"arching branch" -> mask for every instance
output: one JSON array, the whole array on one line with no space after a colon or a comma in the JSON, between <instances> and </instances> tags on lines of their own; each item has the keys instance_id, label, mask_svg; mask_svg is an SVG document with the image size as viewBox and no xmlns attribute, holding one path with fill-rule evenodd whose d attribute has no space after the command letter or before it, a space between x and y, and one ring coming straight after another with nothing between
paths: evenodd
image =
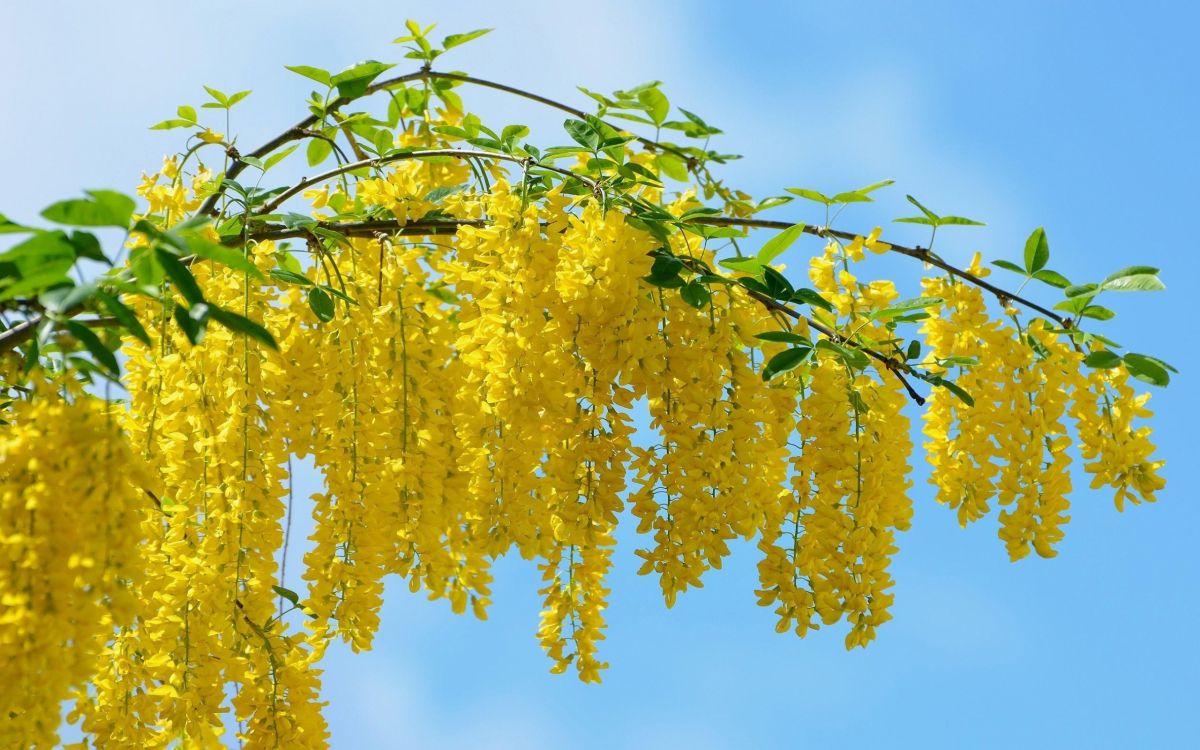
<instances>
[{"instance_id":1,"label":"arching branch","mask_svg":"<svg viewBox=\"0 0 1200 750\"><path fill-rule=\"evenodd\" d=\"M600 189L599 184L590 178L565 169L539 163L529 157L521 157L494 151L462 149L431 149L415 151L404 152L343 165L299 182L262 207L261 213L270 214L287 200L308 188L322 183L337 176L361 169L375 167L398 161L439 157L448 157L465 159L478 158L509 162L546 170L577 179L586 185L595 193Z\"/></svg>"}]
</instances>

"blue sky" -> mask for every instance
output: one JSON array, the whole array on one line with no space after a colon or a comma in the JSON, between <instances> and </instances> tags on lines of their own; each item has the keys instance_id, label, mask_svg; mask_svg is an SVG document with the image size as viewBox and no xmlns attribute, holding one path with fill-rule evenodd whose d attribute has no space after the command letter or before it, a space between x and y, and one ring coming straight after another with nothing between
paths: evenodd
<instances>
[{"instance_id":1,"label":"blue sky","mask_svg":"<svg viewBox=\"0 0 1200 750\"><path fill-rule=\"evenodd\" d=\"M759 196L793 185L840 191L890 177L899 184L843 220L847 228L868 228L909 212L902 195L913 192L934 210L986 220L988 228L944 232L938 249L953 261L979 251L1015 260L1029 231L1046 226L1055 268L1073 278L1097 277L1132 262L1161 266L1168 292L1112 299L1121 314L1107 326L1112 337L1175 363L1183 375L1151 401L1168 484L1158 504L1115 513L1109 495L1080 484L1059 558L1010 564L990 522L963 531L925 488L923 464L915 462L915 528L900 539L894 619L869 649L846 653L837 628L801 639L774 634L770 613L754 606L755 554L745 548L667 612L652 579L634 576L633 544L619 550L605 656L612 664L601 687L551 675L534 637L538 608L536 571L519 560L501 562L490 621L468 620L393 585L374 653L332 652L325 677L335 747L705 748L794 746L1005 747L1159 747L1192 745L1200 668L1196 494L1200 486L1195 436L1200 358L1186 336L1200 267L1193 240L1200 164L1200 68L1191 51L1200 14L1192 4L1163 2L643 3L622 0L603 4L442 2L268 3L22 3L7 9L0 63L9 72L0 135L0 210L20 220L84 186L131 189L178 141L145 127L202 98L201 84L256 91L235 113L235 131L251 146L298 120L307 86L281 66L302 63L336 69L361 59L399 60L390 42L410 15L450 32L491 25L498 31L447 58L450 66L586 106L575 84L603 91L661 78L673 100L727 131L719 146L747 157L726 170L732 182ZM562 117L481 92L465 92L467 103L493 123L524 122L552 135ZM918 268L884 260L877 273L915 280ZM774 217L816 221L821 216L796 204L775 210ZM886 236L911 243L925 239L915 228L890 224Z\"/></svg>"}]
</instances>

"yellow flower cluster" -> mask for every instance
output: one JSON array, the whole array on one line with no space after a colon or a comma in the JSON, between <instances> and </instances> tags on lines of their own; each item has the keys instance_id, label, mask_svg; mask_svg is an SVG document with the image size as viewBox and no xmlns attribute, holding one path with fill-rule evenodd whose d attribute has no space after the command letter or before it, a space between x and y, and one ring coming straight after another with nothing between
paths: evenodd
<instances>
[{"instance_id":1,"label":"yellow flower cluster","mask_svg":"<svg viewBox=\"0 0 1200 750\"><path fill-rule=\"evenodd\" d=\"M926 455L933 469L929 480L937 489L937 499L955 509L963 526L988 514L993 498L1001 505L999 534L1014 562L1033 551L1050 558L1063 537L1071 488L1068 417L1073 418L1086 470L1095 475L1091 487L1112 486L1115 490L1118 509L1125 500L1151 500L1163 484L1147 427L1134 427L1134 419L1151 415L1144 405L1149 396L1133 393L1124 368L1083 373L1084 352L1060 334L1049 331L1041 319L1023 326L1010 307L1011 325L989 316L981 290L944 276L924 280L924 294L944 300L937 313L923 324L929 368L935 372L961 367L956 382L975 399L970 408L945 389L934 389L925 414ZM977 254L968 270L977 276L987 276Z\"/></svg>"},{"instance_id":2,"label":"yellow flower cluster","mask_svg":"<svg viewBox=\"0 0 1200 750\"><path fill-rule=\"evenodd\" d=\"M789 491L771 513L770 524L759 545L766 555L760 566L759 604L775 607L780 633L792 628L798 635L845 618L852 624L845 638L847 648L867 645L875 636L876 627L890 619L892 579L887 569L896 550L894 531L908 529L912 514L908 459L912 449L907 419L901 411L907 400L899 381L885 368L871 372L856 372L830 350L817 350L812 366L794 378L800 390L798 433L790 461ZM885 328L867 315L886 306L898 297L891 282L860 283L849 269L850 262L861 259L863 245L876 243L878 231L865 241L861 237L845 248L834 242L810 262L810 277L818 291L835 305L839 314L823 321L845 333L853 331L873 341L887 338Z\"/></svg>"},{"instance_id":3,"label":"yellow flower cluster","mask_svg":"<svg viewBox=\"0 0 1200 750\"><path fill-rule=\"evenodd\" d=\"M142 580L137 528L148 498L141 489L150 482L149 474L120 431L113 411L105 402L74 390L64 383L39 382L29 398L16 401L5 412L8 422L0 433L0 603L0 683L5 686L0 707L0 746L11 748L49 748L56 745L61 703L73 688L81 688L93 674L99 655L114 628L128 626L133 618Z\"/></svg>"}]
</instances>

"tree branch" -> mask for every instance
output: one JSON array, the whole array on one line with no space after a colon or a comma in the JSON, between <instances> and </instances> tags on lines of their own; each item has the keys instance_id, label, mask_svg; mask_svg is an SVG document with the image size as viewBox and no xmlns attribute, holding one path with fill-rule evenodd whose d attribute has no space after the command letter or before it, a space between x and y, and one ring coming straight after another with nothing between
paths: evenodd
<instances>
[{"instance_id":1,"label":"tree branch","mask_svg":"<svg viewBox=\"0 0 1200 750\"><path fill-rule=\"evenodd\" d=\"M343 174L360 169L375 167L402 160L429 158L442 156L465 159L476 158L483 158L535 167L578 179L585 184L595 193L600 189L598 183L590 178L562 168L541 164L529 157L520 157L499 152L464 149L431 149L419 151L404 152L343 165L299 182L263 206L261 213L270 214L288 199L308 188Z\"/></svg>"},{"instance_id":2,"label":"tree branch","mask_svg":"<svg viewBox=\"0 0 1200 750\"><path fill-rule=\"evenodd\" d=\"M924 248L899 245L889 243L891 251L920 260L943 270L991 293L1001 300L1015 302L1044 315L1064 328L1073 327L1070 320L1039 304L996 286L965 270L948 263ZM796 222L729 217L717 217L697 217L689 220L693 223L714 226L743 226L755 228L784 229L792 227ZM820 237L835 237L852 242L858 235L847 232L805 224L803 232Z\"/></svg>"}]
</instances>

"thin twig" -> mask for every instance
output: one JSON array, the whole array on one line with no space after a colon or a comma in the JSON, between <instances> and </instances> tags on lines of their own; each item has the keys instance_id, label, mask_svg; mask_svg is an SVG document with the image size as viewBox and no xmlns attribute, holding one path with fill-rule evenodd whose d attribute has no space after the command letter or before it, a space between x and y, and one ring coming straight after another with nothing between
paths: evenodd
<instances>
[{"instance_id":1,"label":"thin twig","mask_svg":"<svg viewBox=\"0 0 1200 750\"><path fill-rule=\"evenodd\" d=\"M1064 328L1071 328L1071 321L1032 301L998 287L967 271L948 263L924 248L890 244L890 251L920 260L943 270L995 295L1002 300L1016 302L1049 318ZM690 218L691 223L713 226L743 226L756 228L785 229L792 227L796 222L719 216ZM859 235L833 229L805 224L803 232L820 237L831 237L852 241Z\"/></svg>"},{"instance_id":2,"label":"thin twig","mask_svg":"<svg viewBox=\"0 0 1200 750\"><path fill-rule=\"evenodd\" d=\"M536 163L528 157L523 157L497 152L466 149L431 149L418 151L403 152L343 165L299 182L263 206L260 213L269 214L290 198L308 188L333 178L356 170L380 166L397 161L438 157L448 157L465 159L482 158L533 166L580 180L594 192L599 189L599 183L589 178L566 169Z\"/></svg>"},{"instance_id":3,"label":"thin twig","mask_svg":"<svg viewBox=\"0 0 1200 750\"><path fill-rule=\"evenodd\" d=\"M418 80L451 80L509 93L554 108L582 119L592 116L587 112L528 91L496 82L456 73L446 73L428 70L420 70L378 82L371 84L359 99L368 97L378 92ZM310 115L246 155L260 160L287 143L307 137L315 137L311 127L322 119L316 115ZM693 159L685 152L673 147L642 136L635 136L638 143L650 151L660 151L674 154L691 164ZM199 215L211 214L223 192L222 186L215 193L207 198L198 211ZM333 114L355 99L339 97L328 104L325 115ZM226 179L233 179L248 166L245 161L239 159L230 166L225 175ZM601 120L606 125L620 131L628 130L623 127Z\"/></svg>"},{"instance_id":4,"label":"thin twig","mask_svg":"<svg viewBox=\"0 0 1200 750\"><path fill-rule=\"evenodd\" d=\"M925 398L916 391L903 374L906 373L921 377L911 366L904 362L895 359L842 335L825 325L768 296L752 290L746 289L747 294L771 310L778 311L795 319L806 321L810 327L818 331L832 341L855 348L880 362L899 379L910 397L920 406L925 405Z\"/></svg>"}]
</instances>

